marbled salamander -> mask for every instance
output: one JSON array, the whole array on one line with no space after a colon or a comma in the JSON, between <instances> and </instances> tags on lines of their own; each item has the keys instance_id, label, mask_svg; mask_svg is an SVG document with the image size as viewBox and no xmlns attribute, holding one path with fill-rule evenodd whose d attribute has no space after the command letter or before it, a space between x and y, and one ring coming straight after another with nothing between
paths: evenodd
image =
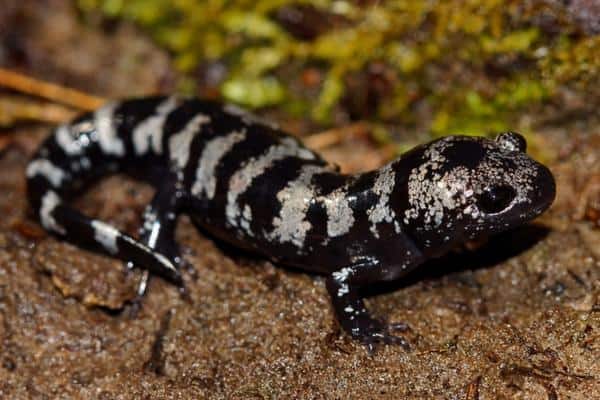
<instances>
[{"instance_id":1,"label":"marbled salamander","mask_svg":"<svg viewBox=\"0 0 600 400\"><path fill-rule=\"evenodd\" d=\"M177 213L184 212L216 238L261 254L278 263L328 275L327 285L338 320L346 332L371 347L375 342L407 344L402 338L393 335L387 325L369 315L359 290L377 282L397 279L429 258L439 256L452 247L467 240L509 229L541 214L552 202L556 191L553 176L547 168L526 156L526 142L518 133L502 133L494 140L479 137L451 136L417 147L377 170L354 175L342 174L288 134L235 107L201 100L172 97L153 97L112 103L56 129L42 145L27 166L28 197L43 226L52 233L81 244L94 244L112 255L182 284L178 266L182 261L173 237ZM145 212L139 240L132 238L104 222L83 215L65 203L85 185L106 174L117 171L133 171L156 187L156 194Z\"/></svg>"}]
</instances>

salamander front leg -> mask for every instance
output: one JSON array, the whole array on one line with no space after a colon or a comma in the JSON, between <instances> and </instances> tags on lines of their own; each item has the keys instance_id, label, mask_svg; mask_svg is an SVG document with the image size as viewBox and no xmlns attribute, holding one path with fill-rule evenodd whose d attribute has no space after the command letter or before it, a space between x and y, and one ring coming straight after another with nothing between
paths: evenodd
<instances>
[{"instance_id":1,"label":"salamander front leg","mask_svg":"<svg viewBox=\"0 0 600 400\"><path fill-rule=\"evenodd\" d=\"M174 239L177 215L187 197L186 193L180 189L178 182L173 182L159 188L151 202L146 208L143 215L143 222L140 232L140 241L156 252L167 258L171 263L177 267L181 266L183 260L180 253L179 248ZM149 272L145 270L138 288L138 295L142 297L145 292L149 279Z\"/></svg>"},{"instance_id":2,"label":"salamander front leg","mask_svg":"<svg viewBox=\"0 0 600 400\"><path fill-rule=\"evenodd\" d=\"M333 273L327 280L326 286L331 297L334 310L341 327L354 338L366 345L371 353L378 344L397 344L408 350L410 345L403 337L392 335L387 324L371 316L365 305L359 290L368 284L384 280L380 278L386 273L386 269L375 263L367 263L343 268ZM394 327L400 327L402 324L395 324Z\"/></svg>"}]
</instances>

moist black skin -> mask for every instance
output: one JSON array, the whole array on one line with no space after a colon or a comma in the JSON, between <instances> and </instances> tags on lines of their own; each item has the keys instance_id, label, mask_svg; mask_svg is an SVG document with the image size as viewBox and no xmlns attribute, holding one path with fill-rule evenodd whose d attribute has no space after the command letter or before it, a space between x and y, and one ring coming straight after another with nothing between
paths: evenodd
<instances>
[{"instance_id":1,"label":"moist black skin","mask_svg":"<svg viewBox=\"0 0 600 400\"><path fill-rule=\"evenodd\" d=\"M419 146L379 169L355 175L344 174L274 126L236 108L202 100L173 97L151 97L112 103L95 112L83 115L70 124L57 127L32 158L27 169L27 187L30 204L46 229L70 242L91 246L183 286L179 270L182 260L174 236L176 216L184 212L213 237L264 256L282 265L326 275L335 314L343 330L372 349L378 342L408 346L407 341L391 332L390 326L371 316L365 305L360 291L379 282L398 279L431 258L440 256L456 245L518 226L538 216L551 205L555 195L555 181L549 170L526 155L526 139L514 132L501 133L495 140L480 137L450 136ZM144 213L139 239L128 236L105 223L83 215L69 206L68 201L96 179L121 170L151 183L157 192ZM144 295L147 272L138 293Z\"/></svg>"}]
</instances>

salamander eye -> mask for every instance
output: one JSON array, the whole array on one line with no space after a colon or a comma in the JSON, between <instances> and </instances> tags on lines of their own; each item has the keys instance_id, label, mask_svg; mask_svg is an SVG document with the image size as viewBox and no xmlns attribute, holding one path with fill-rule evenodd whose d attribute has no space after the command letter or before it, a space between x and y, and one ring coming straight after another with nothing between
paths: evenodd
<instances>
[{"instance_id":1,"label":"salamander eye","mask_svg":"<svg viewBox=\"0 0 600 400\"><path fill-rule=\"evenodd\" d=\"M482 194L478 197L477 202L480 209L487 214L493 214L498 213L506 209L515 197L516 193L512 187L505 185L501 185L499 186L494 186L486 188Z\"/></svg>"}]
</instances>

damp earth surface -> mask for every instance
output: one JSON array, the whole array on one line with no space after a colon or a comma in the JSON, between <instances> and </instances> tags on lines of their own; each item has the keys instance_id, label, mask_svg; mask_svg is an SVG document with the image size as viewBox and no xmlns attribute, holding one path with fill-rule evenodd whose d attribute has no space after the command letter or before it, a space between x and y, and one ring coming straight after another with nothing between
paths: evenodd
<instances>
[{"instance_id":1,"label":"damp earth surface","mask_svg":"<svg viewBox=\"0 0 600 400\"><path fill-rule=\"evenodd\" d=\"M186 216L181 216L176 235L187 265L183 273L190 298L183 298L175 286L154 277L141 304L134 302L141 271L125 269L120 261L77 248L46 234L34 220L26 202L24 169L29 156L48 133L48 125L33 123L17 124L0 132L0 365L0 398L186 399L191 398L226 399L318 398L329 399L425 399L600 399L600 121L597 104L587 104L577 91L565 94L561 104L551 104L522 117L532 129L537 155L544 158L557 179L557 199L550 210L531 224L477 244L470 243L422 267L402 281L375 288L367 302L376 315L409 325L405 335L412 349L383 345L372 355L337 327L322 277L282 268L216 242L197 230ZM132 24L110 21L90 26L83 23L81 14L67 1L9 1L0 14L0 61L27 74L107 97L118 98L176 89L177 72L169 55ZM135 235L143 209L153 195L150 187L118 174L97 184L75 201L80 209ZM393 154L369 135L347 135L321 152L348 172L377 167ZM264 113L299 135L305 135L312 126L269 109ZM585 14L578 17L586 32L595 29ZM421 135L408 136L406 142L422 140Z\"/></svg>"}]
</instances>

